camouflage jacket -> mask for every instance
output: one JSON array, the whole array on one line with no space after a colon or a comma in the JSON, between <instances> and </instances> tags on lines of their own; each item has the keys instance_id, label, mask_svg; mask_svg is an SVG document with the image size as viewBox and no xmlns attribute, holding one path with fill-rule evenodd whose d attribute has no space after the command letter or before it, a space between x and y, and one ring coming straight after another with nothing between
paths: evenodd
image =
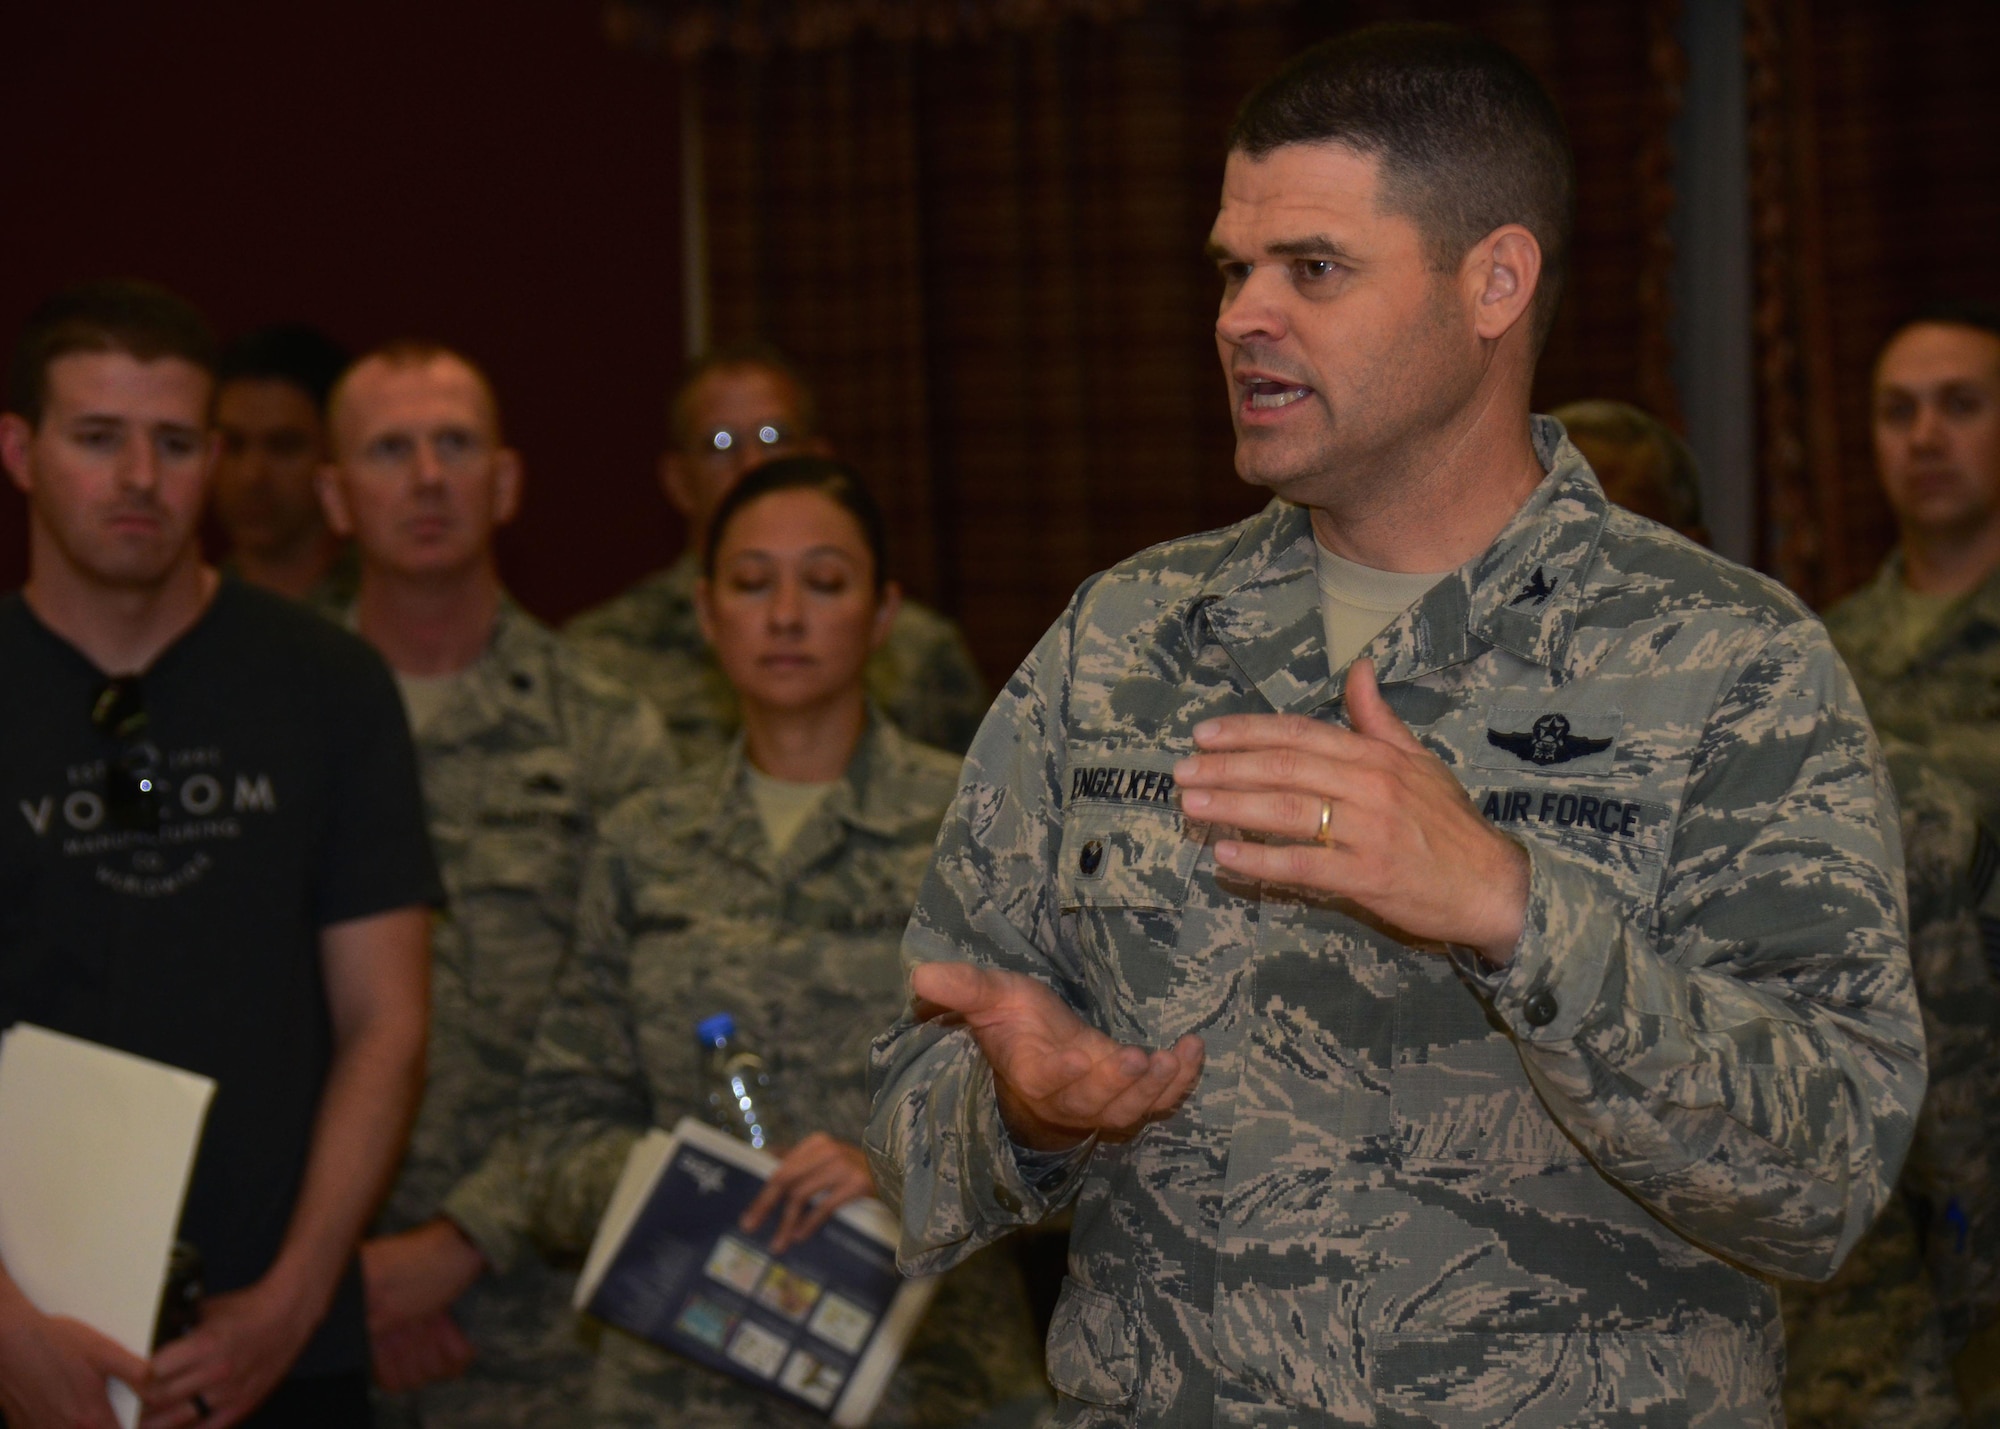
<instances>
[{"instance_id":1,"label":"camouflage jacket","mask_svg":"<svg viewBox=\"0 0 2000 1429\"><path fill-rule=\"evenodd\" d=\"M696 755L721 751L740 723L734 694L700 631L694 600L700 567L689 553L610 602L577 616L565 629L596 661L655 701L675 738ZM906 598L882 649L869 661L868 680L871 697L910 738L955 752L964 751L988 706L984 682L957 626L934 610Z\"/></svg>"},{"instance_id":2,"label":"camouflage jacket","mask_svg":"<svg viewBox=\"0 0 2000 1429\"><path fill-rule=\"evenodd\" d=\"M384 1213L383 1229L401 1230L434 1218L512 1124L535 1024L574 934L574 916L584 857L602 818L629 796L667 781L678 763L655 712L636 695L597 671L556 635L509 602L504 602L488 649L416 744L431 834L449 900L433 936L432 1017L424 1094L408 1151ZM475 1284L453 1311L480 1354L467 1378L424 1392L425 1424L533 1422L520 1396L559 1394L566 1370L573 1396L587 1368L567 1305L571 1272L533 1258Z\"/></svg>"},{"instance_id":3,"label":"camouflage jacket","mask_svg":"<svg viewBox=\"0 0 2000 1429\"><path fill-rule=\"evenodd\" d=\"M1978 901L1989 894L1995 858L1970 789L1942 772L1912 745L1890 738L1884 746L1901 803L1911 929L1911 959L1925 1026L1929 1083L1899 1191L1838 1274L1824 1285L1788 1283L1781 1289L1788 1351L1785 1400L1791 1429L1845 1426L1921 1429L1965 1422L1950 1366L1975 1330L1994 1324L2000 1305L2000 1175L2000 991L1983 955Z\"/></svg>"},{"instance_id":4,"label":"camouflage jacket","mask_svg":"<svg viewBox=\"0 0 2000 1429\"><path fill-rule=\"evenodd\" d=\"M1924 1085L1922 1032L1909 980L1893 796L1862 707L1816 620L1776 586L1610 504L1559 426L1537 418L1536 451L1550 474L1486 552L1446 578L1370 643L1389 704L1531 859L1526 928L1511 965L1491 971L1462 950L1411 947L1340 902L1219 880L1204 827L1181 820L1168 773L1203 718L1275 709L1338 718L1344 677L1328 673L1308 512L1278 501L1240 526L1155 547L1088 583L1005 689L976 741L905 943L905 961L974 960L1039 976L1110 1036L1156 1047L1199 1032L1207 1062L1187 1102L1132 1140L1050 1162L1016 1153L999 1120L989 1071L963 1029L905 1021L877 1043L869 1150L903 1217L905 1263L930 1270L1074 1197L1070 1272L1049 1338L1063 1424L1738 1425L1776 1422L1782 1333L1769 1274L1826 1277L1872 1221L1900 1169Z\"/></svg>"},{"instance_id":5,"label":"camouflage jacket","mask_svg":"<svg viewBox=\"0 0 2000 1429\"><path fill-rule=\"evenodd\" d=\"M2000 571L1954 608L1912 649L1903 638L1901 556L1893 553L1870 584L1833 607L1825 616L1829 634L1851 670L1875 725L1885 734L1909 740L1974 789L1987 826L2000 829Z\"/></svg>"},{"instance_id":6,"label":"camouflage jacket","mask_svg":"<svg viewBox=\"0 0 2000 1429\"><path fill-rule=\"evenodd\" d=\"M866 1071L871 1039L901 1010L905 986L897 948L958 770L958 759L908 741L877 717L845 776L781 855L772 853L745 785L741 739L707 774L629 802L610 819L587 874L576 955L541 1025L523 1100L523 1134L536 1204L534 1230L555 1244L578 1249L589 1242L628 1149L642 1129L698 1113L706 1098L693 1027L707 1013L732 1012L744 1041L766 1057L781 1141L818 1131L858 1144L868 1114ZM874 1422L881 1424L956 1424L1000 1403L1042 1391L1032 1323L1016 1271L1004 1256L987 1256L947 1280ZM593 1393L594 1423L813 1425L821 1420L620 1333L605 1331Z\"/></svg>"}]
</instances>

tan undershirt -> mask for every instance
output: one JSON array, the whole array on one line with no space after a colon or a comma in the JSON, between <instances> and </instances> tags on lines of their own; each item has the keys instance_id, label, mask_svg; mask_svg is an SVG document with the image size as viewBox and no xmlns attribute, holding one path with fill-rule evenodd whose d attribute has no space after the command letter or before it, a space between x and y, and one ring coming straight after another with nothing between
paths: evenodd
<instances>
[{"instance_id":1,"label":"tan undershirt","mask_svg":"<svg viewBox=\"0 0 2000 1429\"><path fill-rule=\"evenodd\" d=\"M470 675L469 669L438 676L414 676L396 672L395 680L403 701L409 726L413 736L422 737L435 723L438 717Z\"/></svg>"},{"instance_id":2,"label":"tan undershirt","mask_svg":"<svg viewBox=\"0 0 2000 1429\"><path fill-rule=\"evenodd\" d=\"M1384 628L1411 607L1451 572L1405 573L1383 571L1352 562L1315 544L1316 568L1330 669L1335 674L1343 670Z\"/></svg>"},{"instance_id":3,"label":"tan undershirt","mask_svg":"<svg viewBox=\"0 0 2000 1429\"><path fill-rule=\"evenodd\" d=\"M775 853L781 854L787 850L805 823L840 782L806 783L781 780L764 773L746 761L745 767L750 795L770 846Z\"/></svg>"}]
</instances>

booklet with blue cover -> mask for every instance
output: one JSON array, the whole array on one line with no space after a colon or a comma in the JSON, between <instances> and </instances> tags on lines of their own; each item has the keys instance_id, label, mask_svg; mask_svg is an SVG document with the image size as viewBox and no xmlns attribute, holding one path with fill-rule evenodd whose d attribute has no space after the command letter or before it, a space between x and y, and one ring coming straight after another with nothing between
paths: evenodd
<instances>
[{"instance_id":1,"label":"booklet with blue cover","mask_svg":"<svg viewBox=\"0 0 2000 1429\"><path fill-rule=\"evenodd\" d=\"M880 1202L870 1198L845 1205L815 1236L775 1257L769 1247L779 1218L774 1212L755 1233L739 1229L740 1215L761 1190L778 1160L706 1124L684 1117L670 1134L654 1129L633 1148L597 1232L574 1294L576 1307L642 1338L827 1416L837 1426L866 1425L936 1286L931 1278L905 1278L895 1265L897 1218Z\"/></svg>"}]
</instances>

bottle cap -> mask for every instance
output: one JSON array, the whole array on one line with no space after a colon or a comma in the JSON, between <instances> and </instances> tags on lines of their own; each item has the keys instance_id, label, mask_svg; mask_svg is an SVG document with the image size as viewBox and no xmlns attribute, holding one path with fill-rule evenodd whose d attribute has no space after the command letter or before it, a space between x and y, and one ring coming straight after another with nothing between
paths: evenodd
<instances>
[{"instance_id":1,"label":"bottle cap","mask_svg":"<svg viewBox=\"0 0 2000 1429\"><path fill-rule=\"evenodd\" d=\"M703 1018L697 1023L696 1032L699 1040L707 1044L718 1044L733 1037L736 1029L733 1014L726 1012L718 1012Z\"/></svg>"}]
</instances>

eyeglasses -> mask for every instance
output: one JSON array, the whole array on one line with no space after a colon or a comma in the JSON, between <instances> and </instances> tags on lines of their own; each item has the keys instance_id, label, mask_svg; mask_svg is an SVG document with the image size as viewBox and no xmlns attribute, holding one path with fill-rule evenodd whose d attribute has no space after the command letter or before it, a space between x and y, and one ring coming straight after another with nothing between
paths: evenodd
<instances>
[{"instance_id":1,"label":"eyeglasses","mask_svg":"<svg viewBox=\"0 0 2000 1429\"><path fill-rule=\"evenodd\" d=\"M703 457L724 458L759 449L768 450L790 444L797 438L794 431L787 423L767 422L745 431L720 426L702 435L696 444L696 450Z\"/></svg>"},{"instance_id":2,"label":"eyeglasses","mask_svg":"<svg viewBox=\"0 0 2000 1429\"><path fill-rule=\"evenodd\" d=\"M124 676L108 680L93 700L90 718L94 730L125 745L114 758L107 759L103 797L107 817L114 827L127 831L157 833L160 821L157 794L158 750L144 738L150 725L138 677Z\"/></svg>"}]
</instances>

